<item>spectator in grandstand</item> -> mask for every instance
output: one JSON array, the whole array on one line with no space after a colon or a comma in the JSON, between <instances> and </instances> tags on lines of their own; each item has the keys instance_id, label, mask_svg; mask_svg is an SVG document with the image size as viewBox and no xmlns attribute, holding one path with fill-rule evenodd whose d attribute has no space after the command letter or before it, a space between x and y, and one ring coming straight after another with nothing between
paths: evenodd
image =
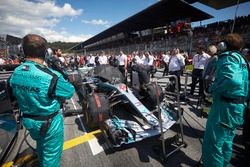
<instances>
[{"instance_id":1,"label":"spectator in grandstand","mask_svg":"<svg viewBox=\"0 0 250 167\"><path fill-rule=\"evenodd\" d=\"M45 39L40 36L33 34L28 34L23 39L23 48L26 61L21 65L15 69L10 79L10 86L13 94L16 98L20 109L22 113L22 125L29 131L30 135L36 142L36 151L38 156L39 166L46 167L60 167L60 158L62 153L64 140L64 130L63 117L59 107L61 103L59 99L67 99L71 98L74 92L74 88L70 83L66 81L60 73L44 66L44 62L47 48L46 50L47 43Z\"/></svg>"},{"instance_id":2,"label":"spectator in grandstand","mask_svg":"<svg viewBox=\"0 0 250 167\"><path fill-rule=\"evenodd\" d=\"M116 57L118 61L119 66L118 67L120 71L123 75L124 77L125 75L125 73L127 69L127 56L122 52L124 51L120 51L120 54Z\"/></svg>"},{"instance_id":3,"label":"spectator in grandstand","mask_svg":"<svg viewBox=\"0 0 250 167\"><path fill-rule=\"evenodd\" d=\"M229 34L225 36L223 42L218 43L218 53L219 51L218 60L216 67L215 80L209 88L209 92L212 92L213 101L206 125L206 129L203 142L202 149L202 158L204 167L208 167L229 166L230 161L232 153L232 145L233 139L235 135L236 128L243 124L243 116L245 108L245 104L249 93L249 82L248 77L249 73L247 67L247 62L243 59L242 55L238 52L243 46L243 39L237 34Z\"/></svg>"},{"instance_id":4,"label":"spectator in grandstand","mask_svg":"<svg viewBox=\"0 0 250 167\"><path fill-rule=\"evenodd\" d=\"M181 89L180 76L185 66L185 63L184 58L180 53L178 48L173 50L171 55L169 59L169 74L171 75L175 75L177 78L179 92ZM170 78L170 81L173 82L176 80L174 78ZM175 88L175 84L173 84L174 89Z\"/></svg>"},{"instance_id":5,"label":"spectator in grandstand","mask_svg":"<svg viewBox=\"0 0 250 167\"><path fill-rule=\"evenodd\" d=\"M193 58L192 62L193 66L192 77L192 82L191 86L190 95L193 95L194 93L195 87L198 82L199 82L199 96L203 96L203 81L202 77L203 71L207 62L210 57L207 53L204 52L205 49L204 48L202 45L199 45L196 50L197 52L197 53Z\"/></svg>"}]
</instances>

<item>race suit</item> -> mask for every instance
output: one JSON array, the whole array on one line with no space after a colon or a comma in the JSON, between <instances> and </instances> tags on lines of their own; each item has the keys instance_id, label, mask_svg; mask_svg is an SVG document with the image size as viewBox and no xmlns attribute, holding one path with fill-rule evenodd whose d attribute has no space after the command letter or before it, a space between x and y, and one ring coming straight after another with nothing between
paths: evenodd
<instances>
[{"instance_id":1,"label":"race suit","mask_svg":"<svg viewBox=\"0 0 250 167\"><path fill-rule=\"evenodd\" d=\"M243 124L243 116L249 89L248 71L246 62L240 54L236 52L228 52L223 53L219 55L219 59L216 65L215 82L210 86L209 91L212 93L213 101L207 122L206 127L202 149L202 158L204 167L220 167L229 166L230 161L232 153L232 144L235 133L236 128Z\"/></svg>"},{"instance_id":2,"label":"race suit","mask_svg":"<svg viewBox=\"0 0 250 167\"><path fill-rule=\"evenodd\" d=\"M62 152L62 148L64 140L64 127L62 115L60 111L60 104L61 106L60 98L67 99L71 98L75 90L73 86L63 78L63 76L58 72L32 61L27 61L16 68L12 75L10 79L10 85L12 89L13 94L16 98L20 109L23 114L22 125L29 131L31 136L37 143L37 150L39 163L41 167L60 167L60 157ZM42 125L48 125L46 130L42 132Z\"/></svg>"}]
</instances>

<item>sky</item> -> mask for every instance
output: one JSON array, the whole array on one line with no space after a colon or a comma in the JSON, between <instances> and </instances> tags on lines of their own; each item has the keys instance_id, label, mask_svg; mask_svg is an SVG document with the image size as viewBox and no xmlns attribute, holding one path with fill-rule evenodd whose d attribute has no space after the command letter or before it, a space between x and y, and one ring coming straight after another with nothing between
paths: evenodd
<instances>
[{"instance_id":1,"label":"sky","mask_svg":"<svg viewBox=\"0 0 250 167\"><path fill-rule=\"evenodd\" d=\"M69 42L79 42L84 41L101 32L125 19L158 2L160 0L0 0L0 34L8 34L21 37L29 33L39 34L46 38L50 42L60 41ZM214 16L215 18L204 21L202 21L202 24L207 24L216 21L230 19L234 18L235 6L221 10L216 10L199 3L194 3L193 6ZM250 2L241 4L238 10L238 16L246 15L250 14ZM200 21L199 23L194 23L193 26L200 25Z\"/></svg>"}]
</instances>

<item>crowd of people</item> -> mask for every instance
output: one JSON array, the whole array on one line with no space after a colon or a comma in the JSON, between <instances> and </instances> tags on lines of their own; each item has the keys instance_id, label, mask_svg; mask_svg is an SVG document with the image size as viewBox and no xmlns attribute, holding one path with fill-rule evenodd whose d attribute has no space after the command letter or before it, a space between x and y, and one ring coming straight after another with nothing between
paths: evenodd
<instances>
[{"instance_id":1,"label":"crowd of people","mask_svg":"<svg viewBox=\"0 0 250 167\"><path fill-rule=\"evenodd\" d=\"M4 65L15 64L20 64L21 60L21 58L17 56L12 55L14 56L5 57L2 55L0 55L0 65Z\"/></svg>"},{"instance_id":2,"label":"crowd of people","mask_svg":"<svg viewBox=\"0 0 250 167\"><path fill-rule=\"evenodd\" d=\"M192 66L193 64L191 89L189 95L193 96L196 84L199 83L199 97L203 97L208 94L212 95L213 101L207 122L202 150L202 157L204 167L219 166L229 166L232 153L232 144L236 129L242 126L245 118L245 122L243 127L244 141L247 156L249 153L249 115L249 73L250 69L248 63L250 59L249 50L243 51L244 43L243 38L237 34L227 34L218 45L209 45L208 49L201 45L196 46L196 53L192 58ZM130 57L126 55L121 51L118 56L105 56L104 51L100 57L95 57L92 65L107 64L114 61L116 57L118 61L118 66L122 73L126 69L126 65L120 63L132 62L132 65L155 66L156 58L148 52L141 53L139 52L133 52ZM163 72L163 76L167 74L178 76L179 90L181 90L181 86L180 77L185 66L186 61L185 54L177 48L162 54L160 59L164 64L165 68ZM93 55L89 55L86 60L87 66ZM147 68L139 68L143 70ZM203 94L205 90L207 94ZM123 70L120 69L121 65Z\"/></svg>"},{"instance_id":3,"label":"crowd of people","mask_svg":"<svg viewBox=\"0 0 250 167\"><path fill-rule=\"evenodd\" d=\"M63 140L63 125L62 116L59 109L61 102L59 99L68 99L73 95L74 89L72 85L66 81L63 75L57 71L46 68L50 66L46 60L46 55L51 54L51 58L54 66L59 61L59 68L63 68L69 65L73 70L82 65L91 66L93 67L108 64L117 67L124 76L129 67L142 74L155 65L156 58L148 51L142 52L134 51L131 55L126 55L121 49L116 56L113 51L108 55L103 51L99 54L94 56L91 54L81 57L62 57L61 49L45 50L46 40L38 35L31 34L24 37L24 53L27 60L22 64L16 68L10 80L10 85L23 113L23 124L30 132L32 138L37 141L38 158L41 165L50 166L59 166ZM248 119L250 114L249 103L249 72L250 70L248 62L250 60L249 51L242 53L243 39L237 34L228 34L224 38L217 46L211 44L207 49L201 45L196 46L196 53L192 59L193 68L190 95L194 94L195 85L199 82L199 97L204 96L204 89L213 97L213 101L207 122L202 149L202 158L204 167L213 167L228 166L230 162L232 151L232 144L236 129L244 123L243 128L244 140L246 149L250 147L249 137L250 123ZM177 76L180 90L181 86L180 77L185 66L186 61L184 52L176 48L161 54L161 59L164 63L164 67L163 76L170 74ZM27 82L26 74L44 76L38 81L34 76L32 82ZM49 152L53 149L56 155L51 156ZM28 106L31 100L33 102L32 106ZM32 124L37 124L37 127L33 127ZM249 150L245 151L249 156ZM28 88L23 91L23 87ZM43 130L43 126L48 129ZM38 110L40 115L36 114ZM35 43L38 45L31 45ZM57 145L52 143L58 143Z\"/></svg>"},{"instance_id":4,"label":"crowd of people","mask_svg":"<svg viewBox=\"0 0 250 167\"><path fill-rule=\"evenodd\" d=\"M173 75L177 76L178 88L180 92L182 84L180 78L187 64L192 64L193 68L192 73L192 82L190 86L189 98L194 95L196 84L199 83L199 91L198 96L203 97L209 94L213 97L213 101L207 122L202 149L202 158L204 167L213 167L228 166L230 162L232 151L232 144L236 129L243 124L243 128L244 142L247 155L249 155L250 144L249 133L250 127L249 122L250 114L249 103L249 65L250 57L249 50L242 52L244 42L241 36L237 34L228 34L216 45L210 45L206 48L205 46L200 44L195 46L197 52L191 57L184 51L178 48L174 48L165 52L134 51L126 54L122 49L118 52L112 51L106 52L104 51L89 53L85 55L63 56L60 49L47 49L47 43L45 39L37 35L29 34L23 38L23 47L26 61L16 68L10 80L10 85L14 95L17 99L20 108L23 113L23 124L30 132L32 138L37 141L37 148L39 161L41 166L60 166L60 157L62 152L63 136L63 122L60 107L61 103L60 98L67 99L73 95L74 91L74 87L67 81L62 74L57 71L48 68L54 65L59 69L70 69L74 71L83 66L94 67L108 64L118 68L124 77L129 68L136 71L143 77L139 77L142 88L148 81L144 81L144 73L149 74L149 71L154 68L164 68L162 76ZM0 55L0 65L13 64L20 64L21 61L19 57L5 57ZM215 23L208 26L206 26L214 31L218 30L218 25L223 29L226 25L223 23ZM23 74L28 74L31 76L42 75L42 80L36 80L37 76L29 78L29 83ZM249 16L243 19L238 18L238 23L243 25L248 24L244 20L249 20ZM41 130L44 125L47 130L42 134ZM195 31L203 32L203 28L197 28ZM50 152L53 150L55 154L51 157ZM38 126L33 127L34 123ZM52 65L48 63L53 61ZM38 45L31 45L34 43Z\"/></svg>"}]
</instances>

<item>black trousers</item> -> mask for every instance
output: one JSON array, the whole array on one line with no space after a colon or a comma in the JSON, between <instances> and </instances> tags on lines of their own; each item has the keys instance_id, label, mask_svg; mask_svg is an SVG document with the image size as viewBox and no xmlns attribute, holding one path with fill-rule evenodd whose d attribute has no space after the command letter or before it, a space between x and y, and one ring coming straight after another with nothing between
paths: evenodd
<instances>
[{"instance_id":1,"label":"black trousers","mask_svg":"<svg viewBox=\"0 0 250 167\"><path fill-rule=\"evenodd\" d=\"M119 65L118 68L121 73L122 73L123 77L125 77L125 66L123 65Z\"/></svg>"},{"instance_id":2,"label":"black trousers","mask_svg":"<svg viewBox=\"0 0 250 167\"><path fill-rule=\"evenodd\" d=\"M165 67L163 72L163 76L168 75L168 64L164 62L164 67Z\"/></svg>"},{"instance_id":3,"label":"black trousers","mask_svg":"<svg viewBox=\"0 0 250 167\"><path fill-rule=\"evenodd\" d=\"M194 94L195 87L198 82L199 82L199 95L203 95L203 78L202 80L203 69L193 69L192 76L192 81L190 94L194 95L192 94Z\"/></svg>"},{"instance_id":4,"label":"black trousers","mask_svg":"<svg viewBox=\"0 0 250 167\"><path fill-rule=\"evenodd\" d=\"M175 75L177 78L178 85L179 91L181 90L181 86L180 79L181 71L180 70L178 71L169 71L169 75ZM176 80L172 77L171 76L170 81L174 81Z\"/></svg>"}]
</instances>

